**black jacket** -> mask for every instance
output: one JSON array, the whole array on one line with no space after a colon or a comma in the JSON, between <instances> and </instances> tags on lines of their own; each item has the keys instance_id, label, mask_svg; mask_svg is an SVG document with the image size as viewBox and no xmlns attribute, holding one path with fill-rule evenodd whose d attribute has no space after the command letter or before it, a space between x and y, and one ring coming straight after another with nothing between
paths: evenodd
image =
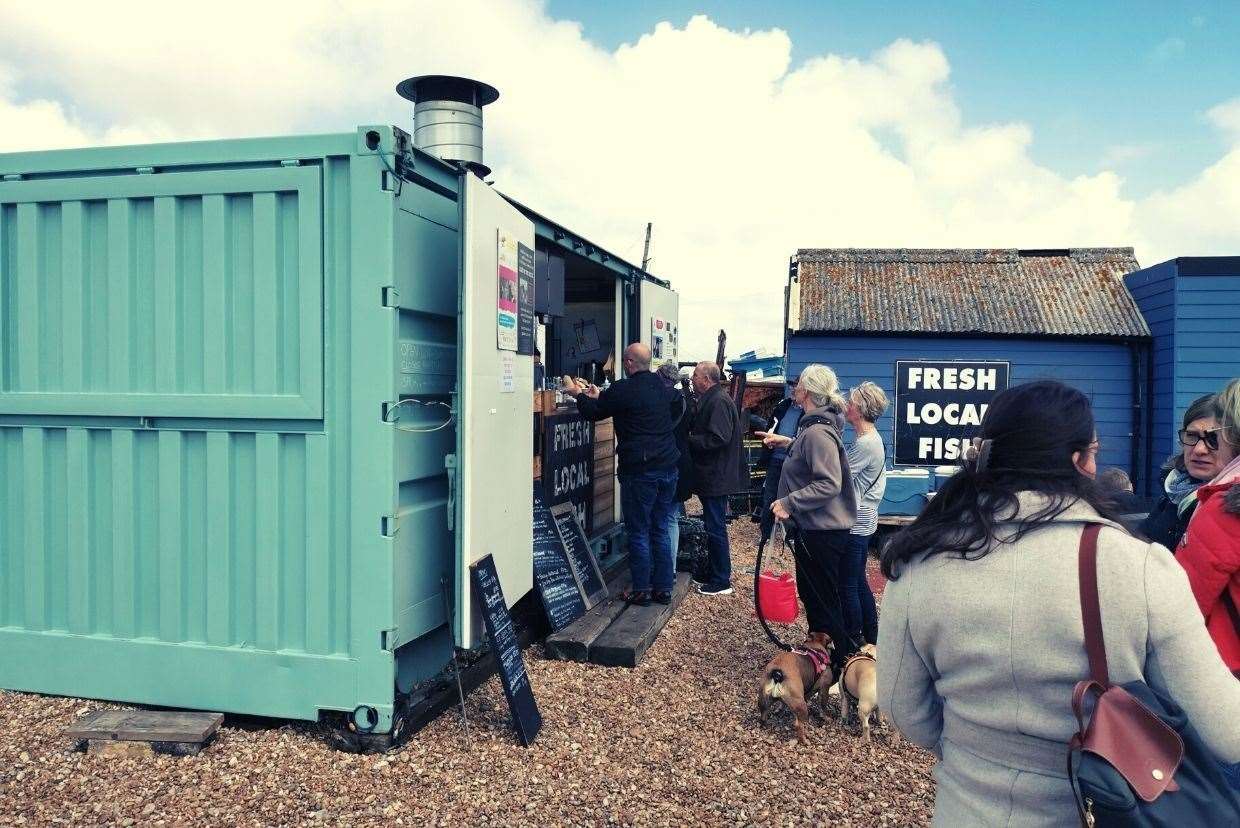
<instances>
[{"instance_id":1,"label":"black jacket","mask_svg":"<svg viewBox=\"0 0 1240 828\"><path fill-rule=\"evenodd\" d=\"M689 430L694 418L695 406L691 397L677 388L672 388L671 414L674 425L674 436L680 456L678 466L679 473L675 498L675 502L682 503L689 499L694 493L694 474L693 463L688 446Z\"/></svg>"},{"instance_id":2,"label":"black jacket","mask_svg":"<svg viewBox=\"0 0 1240 828\"><path fill-rule=\"evenodd\" d=\"M618 473L622 475L631 475L654 470L668 470L676 467L679 457L674 435L671 408L673 390L668 389L661 378L648 371L640 371L625 379L621 379L604 390L596 400L582 394L577 396L578 411L592 422L613 417L617 444Z\"/></svg>"},{"instance_id":3,"label":"black jacket","mask_svg":"<svg viewBox=\"0 0 1240 828\"><path fill-rule=\"evenodd\" d=\"M1141 525L1140 530L1150 541L1164 546L1174 553L1185 533L1189 522L1197 506L1195 500L1185 511L1183 515L1178 514L1178 506L1164 494L1158 501L1152 511Z\"/></svg>"},{"instance_id":4,"label":"black jacket","mask_svg":"<svg viewBox=\"0 0 1240 828\"><path fill-rule=\"evenodd\" d=\"M784 397L775 407L763 426L762 430L769 433L774 429L778 421L782 420L794 402L791 397ZM759 455L757 467L761 469L769 469L773 451L764 445Z\"/></svg>"},{"instance_id":5,"label":"black jacket","mask_svg":"<svg viewBox=\"0 0 1240 828\"><path fill-rule=\"evenodd\" d=\"M694 468L695 491L702 496L720 496L748 490L748 480L742 480L742 441L744 432L736 406L722 385L715 385L698 400L698 409L688 437L689 446Z\"/></svg>"}]
</instances>

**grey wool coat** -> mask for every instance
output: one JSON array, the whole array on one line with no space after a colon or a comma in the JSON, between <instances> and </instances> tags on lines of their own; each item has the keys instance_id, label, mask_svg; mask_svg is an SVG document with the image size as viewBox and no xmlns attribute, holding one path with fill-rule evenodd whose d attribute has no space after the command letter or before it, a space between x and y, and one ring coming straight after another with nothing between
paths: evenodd
<instances>
[{"instance_id":1,"label":"grey wool coat","mask_svg":"<svg viewBox=\"0 0 1240 828\"><path fill-rule=\"evenodd\" d=\"M1077 817L1066 772L1067 743L1076 728L1069 701L1075 683L1088 675L1079 599L1077 549L1086 522L1104 522L1099 540L1098 577L1103 629L1112 682L1121 683L1142 678L1177 701L1220 761L1240 762L1240 684L1226 668L1210 638L1183 571L1165 547L1136 540L1118 525L1102 521L1090 506L1078 501L1047 525L1012 543L999 543L982 558L970 561L943 554L909 564L885 589L878 641L879 705L905 737L937 754L935 826L1055 826L1076 824ZM1032 514L1045 500L1033 493L1021 493L1020 514Z\"/></svg>"}]
</instances>

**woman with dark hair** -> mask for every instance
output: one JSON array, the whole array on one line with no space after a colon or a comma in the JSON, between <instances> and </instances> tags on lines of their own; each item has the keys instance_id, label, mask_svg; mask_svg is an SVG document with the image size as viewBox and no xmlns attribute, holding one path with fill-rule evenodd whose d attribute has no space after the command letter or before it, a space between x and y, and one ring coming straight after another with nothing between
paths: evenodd
<instances>
[{"instance_id":1,"label":"woman with dark hair","mask_svg":"<svg viewBox=\"0 0 1240 828\"><path fill-rule=\"evenodd\" d=\"M1140 528L1143 535L1175 552L1197 505L1197 491L1200 486L1209 481L1227 464L1222 461L1220 440L1221 428L1215 414L1215 394L1207 394L1195 400L1184 413L1178 435L1181 451L1170 458L1164 466L1163 494Z\"/></svg>"},{"instance_id":2,"label":"woman with dark hair","mask_svg":"<svg viewBox=\"0 0 1240 828\"><path fill-rule=\"evenodd\" d=\"M948 481L913 524L890 542L881 559L887 578L879 634L879 703L900 732L938 755L935 825L1065 825L1078 820L1066 769L1067 743L1077 727L1070 702L1074 685L1089 674L1081 617L1077 551L1086 524L1103 524L1098 541L1098 590L1111 679L1115 684L1142 679L1177 701L1213 752L1223 761L1240 761L1240 688L1213 646L1182 569L1162 546L1136 540L1117 521L1093 484L1098 446L1090 404L1082 393L1055 381L1019 385L999 394L990 405L964 468Z\"/></svg>"}]
</instances>

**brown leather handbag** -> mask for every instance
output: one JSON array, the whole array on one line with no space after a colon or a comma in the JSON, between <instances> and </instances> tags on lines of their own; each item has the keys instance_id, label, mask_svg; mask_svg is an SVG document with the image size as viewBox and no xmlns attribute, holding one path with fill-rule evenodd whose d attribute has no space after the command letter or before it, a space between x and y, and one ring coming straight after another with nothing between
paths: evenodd
<instances>
[{"instance_id":1,"label":"brown leather handbag","mask_svg":"<svg viewBox=\"0 0 1240 828\"><path fill-rule=\"evenodd\" d=\"M1090 677L1075 686L1071 704L1080 728L1070 742L1068 769L1082 822L1085 826L1139 826L1240 825L1240 798L1226 781L1219 765L1178 705L1170 698L1141 681L1111 684L1103 636L1097 582L1097 542L1101 524L1088 524L1084 530L1079 549L1080 596ZM1091 711L1085 709L1091 699L1094 703Z\"/></svg>"}]
</instances>

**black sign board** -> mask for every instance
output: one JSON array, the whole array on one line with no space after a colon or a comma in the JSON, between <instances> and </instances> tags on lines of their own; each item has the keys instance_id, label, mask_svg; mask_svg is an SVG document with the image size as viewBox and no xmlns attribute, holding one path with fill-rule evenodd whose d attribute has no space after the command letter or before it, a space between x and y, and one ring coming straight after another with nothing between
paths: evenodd
<instances>
[{"instance_id":1,"label":"black sign board","mask_svg":"<svg viewBox=\"0 0 1240 828\"><path fill-rule=\"evenodd\" d=\"M545 437L543 467L544 499L552 507L571 502L587 533L592 532L593 513L592 505L593 499L594 424L575 411L545 416Z\"/></svg>"},{"instance_id":2,"label":"black sign board","mask_svg":"<svg viewBox=\"0 0 1240 828\"><path fill-rule=\"evenodd\" d=\"M991 400L1009 385L1010 363L1003 361L896 361L894 459L895 465L933 465L955 463L961 459L964 449L975 435Z\"/></svg>"},{"instance_id":3,"label":"black sign board","mask_svg":"<svg viewBox=\"0 0 1240 828\"><path fill-rule=\"evenodd\" d=\"M533 558L534 580L547 616L554 631L560 631L584 614L587 610L577 579L570 564L553 517L536 486L534 494L533 517Z\"/></svg>"},{"instance_id":4,"label":"black sign board","mask_svg":"<svg viewBox=\"0 0 1240 828\"><path fill-rule=\"evenodd\" d=\"M534 250L518 242L517 283L517 354L532 355L534 347L535 304L535 261Z\"/></svg>"},{"instance_id":5,"label":"black sign board","mask_svg":"<svg viewBox=\"0 0 1240 828\"><path fill-rule=\"evenodd\" d=\"M529 746L536 737L542 722L531 688L513 622L505 601L493 558L489 554L470 568L474 595L496 658L501 681L513 718L514 725L524 746Z\"/></svg>"},{"instance_id":6,"label":"black sign board","mask_svg":"<svg viewBox=\"0 0 1240 828\"><path fill-rule=\"evenodd\" d=\"M550 510L569 562L580 586L588 607L592 607L609 596L608 589L590 547L583 527L571 504L565 503L551 508Z\"/></svg>"}]
</instances>

